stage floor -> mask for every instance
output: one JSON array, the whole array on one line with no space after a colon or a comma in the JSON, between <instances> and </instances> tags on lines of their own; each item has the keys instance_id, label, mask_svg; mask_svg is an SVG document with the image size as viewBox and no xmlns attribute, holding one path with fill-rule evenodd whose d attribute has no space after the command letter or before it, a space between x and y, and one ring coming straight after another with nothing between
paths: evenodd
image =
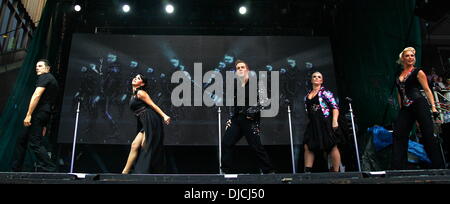
<instances>
[{"instance_id":1,"label":"stage floor","mask_svg":"<svg viewBox=\"0 0 450 204\"><path fill-rule=\"evenodd\" d=\"M401 184L450 183L450 170L444 169L442 170L416 170L394 171L366 172L325 173L312 173L306 174L302 173L294 174L222 174L156 174L134 175L108 174L80 174L58 173L39 173L23 172L19 173L5 172L0 173L0 183L5 184Z\"/></svg>"}]
</instances>

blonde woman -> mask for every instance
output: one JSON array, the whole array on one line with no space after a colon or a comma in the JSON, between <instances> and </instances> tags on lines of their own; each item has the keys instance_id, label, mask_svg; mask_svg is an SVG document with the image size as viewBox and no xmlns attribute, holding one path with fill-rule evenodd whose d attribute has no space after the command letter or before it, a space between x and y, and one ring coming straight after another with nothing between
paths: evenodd
<instances>
[{"instance_id":1,"label":"blonde woman","mask_svg":"<svg viewBox=\"0 0 450 204\"><path fill-rule=\"evenodd\" d=\"M393 148L392 169L407 169L407 163L408 137L413 125L416 121L419 123L420 129L424 143L425 149L432 163L431 168L444 168L444 162L439 148L437 139L433 134L433 121L430 109L435 116L438 112L435 106L433 95L428 85L427 77L424 72L415 66L416 60L416 50L411 47L406 47L399 55L398 63L403 65L403 69L399 76L396 77L396 84L398 91L398 98L401 109L394 127L393 138ZM423 89L428 100L419 92Z\"/></svg>"}]
</instances>

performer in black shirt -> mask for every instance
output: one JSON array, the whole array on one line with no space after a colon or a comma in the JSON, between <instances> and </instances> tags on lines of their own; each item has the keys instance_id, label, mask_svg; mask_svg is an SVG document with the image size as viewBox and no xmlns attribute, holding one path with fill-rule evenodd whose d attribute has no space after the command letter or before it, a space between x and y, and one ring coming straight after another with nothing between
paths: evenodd
<instances>
[{"instance_id":1,"label":"performer in black shirt","mask_svg":"<svg viewBox=\"0 0 450 204\"><path fill-rule=\"evenodd\" d=\"M36 84L36 88L32 96L26 116L24 120L24 125L26 129L25 133L20 136L17 141L16 152L13 164L13 171L22 171L23 164L28 143L29 143L31 151L35 156L37 160L37 171L50 172L55 171L56 167L49 156L46 149L42 144L43 134L43 130L46 126L50 118L56 99L58 88L58 84L54 76L50 72L50 66L48 60L42 59L36 63L36 70L38 77Z\"/></svg>"},{"instance_id":2,"label":"performer in black shirt","mask_svg":"<svg viewBox=\"0 0 450 204\"><path fill-rule=\"evenodd\" d=\"M261 142L260 136L261 132L260 125L260 115L261 105L258 96L257 104L250 104L249 96L250 94L249 75L249 68L245 62L238 59L235 64L236 68L236 73L238 80L238 86L236 89L245 89L245 106L238 106L236 100L234 100L235 107L230 108L229 112L230 118L227 122L225 134L222 140L223 147L222 150L222 164L221 168L224 173L229 173L234 170L232 164L234 147L237 142L245 135L248 143L257 156L260 168L263 173L273 173L274 171L268 155ZM258 92L263 87L258 87Z\"/></svg>"}]
</instances>

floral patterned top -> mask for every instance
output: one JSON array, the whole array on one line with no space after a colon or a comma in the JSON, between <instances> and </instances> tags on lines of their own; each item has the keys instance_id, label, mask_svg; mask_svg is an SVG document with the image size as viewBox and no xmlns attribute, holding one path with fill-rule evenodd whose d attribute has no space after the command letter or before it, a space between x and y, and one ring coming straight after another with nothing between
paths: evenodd
<instances>
[{"instance_id":1,"label":"floral patterned top","mask_svg":"<svg viewBox=\"0 0 450 204\"><path fill-rule=\"evenodd\" d=\"M327 90L323 87L322 86L318 93L320 106L323 114L326 118L330 116L330 108L333 109L339 109L338 105L331 91ZM312 90L311 89L305 97L304 96L304 101L306 101L307 97ZM307 112L306 104L305 102L305 108Z\"/></svg>"}]
</instances>

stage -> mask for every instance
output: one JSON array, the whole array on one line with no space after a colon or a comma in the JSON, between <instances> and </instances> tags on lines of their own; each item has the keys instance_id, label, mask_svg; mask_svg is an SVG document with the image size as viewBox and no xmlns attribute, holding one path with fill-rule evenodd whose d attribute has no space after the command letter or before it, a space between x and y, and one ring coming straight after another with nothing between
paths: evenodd
<instances>
[{"instance_id":1,"label":"stage","mask_svg":"<svg viewBox=\"0 0 450 204\"><path fill-rule=\"evenodd\" d=\"M394 171L364 172L326 173L312 173L306 174L302 173L294 174L228 174L223 175L217 174L157 174L135 175L107 174L80 174L58 173L31 173L27 172L17 173L4 172L0 173L0 183L3 184L446 184L450 183L450 170L442 169L444 170L416 170Z\"/></svg>"}]
</instances>

